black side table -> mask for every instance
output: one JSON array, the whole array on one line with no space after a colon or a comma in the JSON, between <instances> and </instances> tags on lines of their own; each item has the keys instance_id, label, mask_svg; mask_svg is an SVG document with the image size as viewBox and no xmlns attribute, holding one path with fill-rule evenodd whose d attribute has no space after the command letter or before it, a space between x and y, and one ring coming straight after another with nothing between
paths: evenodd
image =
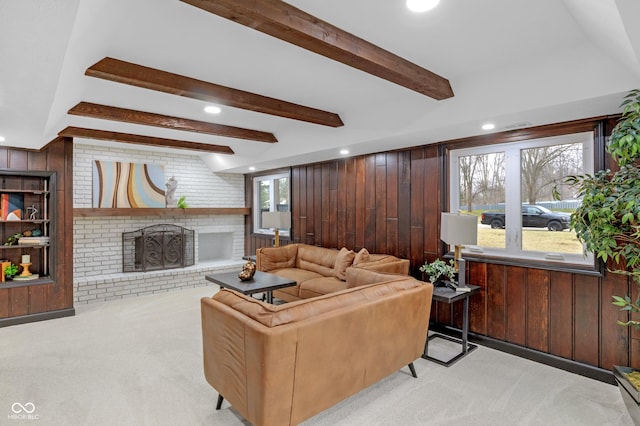
<instances>
[{"instance_id":1,"label":"black side table","mask_svg":"<svg viewBox=\"0 0 640 426\"><path fill-rule=\"evenodd\" d=\"M469 314L469 297L480 292L481 287L474 285L467 285L472 291L464 292L458 292L447 287L434 287L434 291L432 301L444 302L450 304L463 299L463 311L462 334L462 339L458 339L438 333L434 333L427 337L425 344L424 352L422 358L430 360L437 363L448 367L466 355L478 346L468 342ZM457 354L448 360L442 360L428 355L428 345L429 341L436 338L440 338L462 344L461 352Z\"/></svg>"}]
</instances>

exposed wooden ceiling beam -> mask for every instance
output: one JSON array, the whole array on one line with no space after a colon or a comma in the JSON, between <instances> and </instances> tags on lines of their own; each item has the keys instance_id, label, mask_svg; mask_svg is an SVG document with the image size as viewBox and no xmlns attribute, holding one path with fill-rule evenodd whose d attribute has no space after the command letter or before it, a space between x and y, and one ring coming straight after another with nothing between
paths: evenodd
<instances>
[{"instance_id":1,"label":"exposed wooden ceiling beam","mask_svg":"<svg viewBox=\"0 0 640 426\"><path fill-rule=\"evenodd\" d=\"M72 137L110 141L133 144L157 146L160 147L194 150L225 154L234 154L234 152L230 147L222 145L217 145L154 137L132 134L92 129L75 127L67 127L58 133L58 137Z\"/></svg>"},{"instance_id":2,"label":"exposed wooden ceiling beam","mask_svg":"<svg viewBox=\"0 0 640 426\"><path fill-rule=\"evenodd\" d=\"M86 70L86 75L135 86L233 107L332 127L339 127L344 125L338 114L304 106L265 96L227 87L212 83L108 57L101 60Z\"/></svg>"},{"instance_id":3,"label":"exposed wooden ceiling beam","mask_svg":"<svg viewBox=\"0 0 640 426\"><path fill-rule=\"evenodd\" d=\"M144 125L167 128L177 130L194 132L262 142L275 143L278 139L271 133L212 123L134 110L85 102L80 102L68 111L69 114L100 119L111 120Z\"/></svg>"},{"instance_id":4,"label":"exposed wooden ceiling beam","mask_svg":"<svg viewBox=\"0 0 640 426\"><path fill-rule=\"evenodd\" d=\"M186 3L306 49L428 96L438 100L454 97L453 92L448 80L373 44L317 18L280 0L180 0Z\"/></svg>"}]
</instances>

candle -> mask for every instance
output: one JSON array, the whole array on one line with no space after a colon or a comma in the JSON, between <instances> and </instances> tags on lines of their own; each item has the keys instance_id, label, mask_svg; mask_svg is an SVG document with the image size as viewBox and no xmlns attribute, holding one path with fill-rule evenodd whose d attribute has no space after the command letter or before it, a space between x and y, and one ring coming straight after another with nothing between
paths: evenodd
<instances>
[{"instance_id":1,"label":"candle","mask_svg":"<svg viewBox=\"0 0 640 426\"><path fill-rule=\"evenodd\" d=\"M30 255L22 255L22 264L26 264L30 263Z\"/></svg>"}]
</instances>

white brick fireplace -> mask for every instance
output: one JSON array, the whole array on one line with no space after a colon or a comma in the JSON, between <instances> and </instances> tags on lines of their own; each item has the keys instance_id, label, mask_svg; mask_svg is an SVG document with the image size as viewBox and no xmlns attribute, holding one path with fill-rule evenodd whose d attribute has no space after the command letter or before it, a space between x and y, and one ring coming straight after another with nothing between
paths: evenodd
<instances>
[{"instance_id":1,"label":"white brick fireplace","mask_svg":"<svg viewBox=\"0 0 640 426\"><path fill-rule=\"evenodd\" d=\"M74 303L78 304L109 300L168 291L175 289L208 285L203 275L216 271L240 270L244 248L244 215L192 215L179 217L121 216L74 217ZM91 208L91 166L94 159L109 161L120 161L163 165L166 179L174 175L178 182L176 198L185 195L189 207L244 207L244 179L242 175L212 173L197 156L180 155L142 151L117 149L76 143L74 147L74 208ZM122 273L122 233L164 223L178 225L195 231L195 264L189 267L157 271Z\"/></svg>"}]
</instances>

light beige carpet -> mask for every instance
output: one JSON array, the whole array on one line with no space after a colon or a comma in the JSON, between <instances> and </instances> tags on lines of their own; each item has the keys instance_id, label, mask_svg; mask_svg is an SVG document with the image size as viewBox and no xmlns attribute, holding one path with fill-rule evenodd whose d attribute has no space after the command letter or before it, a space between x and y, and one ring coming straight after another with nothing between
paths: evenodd
<instances>
[{"instance_id":1,"label":"light beige carpet","mask_svg":"<svg viewBox=\"0 0 640 426\"><path fill-rule=\"evenodd\" d=\"M220 412L215 410L217 392L205 382L202 369L199 299L214 293L218 288L213 285L157 295L79 306L76 316L0 329L0 425L204 425L227 426L248 424L225 402ZM421 359L414 362L419 378L414 380L406 368L307 421L303 425L344 425L632 425L616 387L483 347L479 349L449 368Z\"/></svg>"}]
</instances>

